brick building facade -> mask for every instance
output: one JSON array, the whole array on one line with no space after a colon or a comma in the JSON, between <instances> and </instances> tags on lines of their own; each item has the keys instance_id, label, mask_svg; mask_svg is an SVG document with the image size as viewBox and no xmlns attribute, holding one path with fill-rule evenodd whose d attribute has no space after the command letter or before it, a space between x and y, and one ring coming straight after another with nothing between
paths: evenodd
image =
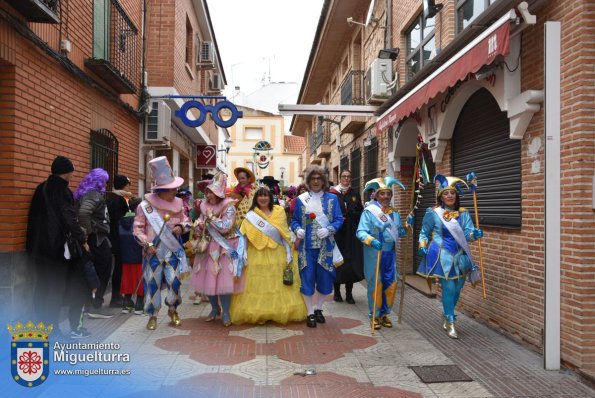
<instances>
[{"instance_id":1,"label":"brick building facade","mask_svg":"<svg viewBox=\"0 0 595 398\"><path fill-rule=\"evenodd\" d=\"M175 174L183 177L192 185L195 168L196 144L215 144L226 132L216 126L210 118L199 128L185 127L173 113L184 103L183 99L164 99L172 95L220 95L225 80L206 2L186 0L150 2L139 0L97 0L41 1L1 0L0 5L0 144L0 190L0 273L5 276L0 283L0 303L4 309L0 314L9 318L30 309L30 290L34 280L32 267L24 253L29 204L35 187L49 176L52 160L58 155L68 156L77 168L69 188L74 191L82 178L91 168L102 167L112 176L117 173L128 175L134 194L141 194L150 189L152 178L146 171L149 158L161 155L168 156ZM171 109L166 124L167 136L147 141L148 123L163 119L156 112L160 103ZM111 191L111 178L107 187Z\"/></svg>"},{"instance_id":2,"label":"brick building facade","mask_svg":"<svg viewBox=\"0 0 595 398\"><path fill-rule=\"evenodd\" d=\"M86 0L72 0L64 7L55 6L49 13L28 9L28 2L0 1L0 109L2 173L0 179L2 194L0 201L1 234L0 245L0 268L5 276L0 283L0 301L7 314L18 305L18 312L27 307L32 280L28 263L23 255L27 223L27 214L33 191L50 173L50 166L55 156L64 154L74 162L76 170L70 187L74 190L84 175L93 167L104 167L112 174L116 172L128 175L136 187L138 180L138 162L139 132L141 28L142 18L141 1L125 1L117 5L112 2L97 2L95 9ZM108 19L114 23L113 30L106 29ZM92 39L104 31L103 41Z\"/></svg>"},{"instance_id":3,"label":"brick building facade","mask_svg":"<svg viewBox=\"0 0 595 398\"><path fill-rule=\"evenodd\" d=\"M544 61L545 53L544 24L549 21L561 22L560 173L561 182L560 233L560 351L562 363L587 374L595 371L595 284L593 280L595 215L593 207L593 172L595 164L595 146L593 94L595 75L589 59L595 47L593 36L593 1L527 1L527 14L536 16L536 23L526 22L520 1L500 0L488 2L438 0L444 7L432 18L424 19L422 1L394 0L390 2L325 2L299 100L303 104L346 104L341 97L341 78L353 70L367 70L382 49L400 49L400 55L391 63L395 87L387 98L377 103L376 116L347 126L347 117L335 117L340 124L330 126L328 155L321 151L304 152L303 159L325 163L332 177L343 167L358 168L356 186L363 187L366 161L364 140L374 138L379 146L376 170L377 176L394 175L407 185L409 191L396 193L395 203L404 218L409 211L412 179L402 174L415 156L415 141L419 133L430 146L433 156L431 178L436 173L448 175L467 173L472 167L478 174L479 216L486 235L482 241L488 299L482 299L482 289L465 288L458 309L538 351L545 351L546 285L545 252L546 145L544 99L545 80ZM498 22L509 21L508 52L484 62L478 70L464 70L462 78L444 82L444 88L417 101L406 111L402 110L416 91L429 86L424 80L440 82L449 63L483 43L480 36ZM293 134L303 134L314 143L318 132L317 120L309 116L296 116L292 125ZM402 242L400 260L403 264L403 252L415 256L415 247ZM409 262L402 267L409 274L414 273L417 264ZM347 29L346 17L358 22ZM431 204L433 194L431 186L426 192ZM420 208L416 215L420 220L426 208ZM475 258L479 256L476 245L472 245ZM466 201L464 205L472 209L473 201Z\"/></svg>"}]
</instances>

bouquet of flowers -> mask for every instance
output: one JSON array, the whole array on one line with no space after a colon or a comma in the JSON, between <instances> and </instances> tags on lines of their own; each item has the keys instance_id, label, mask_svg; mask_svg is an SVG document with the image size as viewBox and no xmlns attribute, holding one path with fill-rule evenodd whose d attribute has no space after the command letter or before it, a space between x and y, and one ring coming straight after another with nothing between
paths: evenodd
<instances>
[{"instance_id":1,"label":"bouquet of flowers","mask_svg":"<svg viewBox=\"0 0 595 398\"><path fill-rule=\"evenodd\" d=\"M311 224L315 221L316 217L316 214L313 212L311 212L306 214L306 225Z\"/></svg>"}]
</instances>

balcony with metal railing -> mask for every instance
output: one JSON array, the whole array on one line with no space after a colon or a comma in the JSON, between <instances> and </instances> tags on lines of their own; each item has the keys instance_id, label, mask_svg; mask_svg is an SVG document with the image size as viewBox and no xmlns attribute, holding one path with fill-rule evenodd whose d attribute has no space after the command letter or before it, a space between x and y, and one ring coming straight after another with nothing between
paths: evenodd
<instances>
[{"instance_id":1,"label":"balcony with metal railing","mask_svg":"<svg viewBox=\"0 0 595 398\"><path fill-rule=\"evenodd\" d=\"M131 94L136 92L136 83L140 77L138 43L138 30L117 0L98 0L93 3L93 57L85 60L85 65L99 76L111 87L120 94Z\"/></svg>"},{"instance_id":2,"label":"balcony with metal railing","mask_svg":"<svg viewBox=\"0 0 595 398\"><path fill-rule=\"evenodd\" d=\"M26 20L30 22L49 23L54 24L59 23L58 12L59 0L7 0L8 4L17 10Z\"/></svg>"},{"instance_id":3,"label":"balcony with metal railing","mask_svg":"<svg viewBox=\"0 0 595 398\"><path fill-rule=\"evenodd\" d=\"M310 151L312 155L316 158L326 158L330 157L331 153L331 129L329 123L319 123L316 132L312 132L312 138L310 142Z\"/></svg>"},{"instance_id":4,"label":"balcony with metal railing","mask_svg":"<svg viewBox=\"0 0 595 398\"><path fill-rule=\"evenodd\" d=\"M341 105L365 105L364 90L364 80L365 72L360 70L352 70L347 75L341 84ZM366 124L366 118L361 116L345 116L341 122L341 132L345 134L354 134Z\"/></svg>"}]
</instances>

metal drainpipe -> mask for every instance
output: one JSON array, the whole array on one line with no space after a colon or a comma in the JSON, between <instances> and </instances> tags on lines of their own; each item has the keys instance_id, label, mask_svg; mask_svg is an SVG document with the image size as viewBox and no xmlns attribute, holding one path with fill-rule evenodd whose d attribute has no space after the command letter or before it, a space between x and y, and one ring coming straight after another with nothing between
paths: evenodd
<instances>
[{"instance_id":1,"label":"metal drainpipe","mask_svg":"<svg viewBox=\"0 0 595 398\"><path fill-rule=\"evenodd\" d=\"M386 0L386 7L385 5L386 13L386 24L384 43L384 48L393 48L392 25L392 0Z\"/></svg>"}]
</instances>

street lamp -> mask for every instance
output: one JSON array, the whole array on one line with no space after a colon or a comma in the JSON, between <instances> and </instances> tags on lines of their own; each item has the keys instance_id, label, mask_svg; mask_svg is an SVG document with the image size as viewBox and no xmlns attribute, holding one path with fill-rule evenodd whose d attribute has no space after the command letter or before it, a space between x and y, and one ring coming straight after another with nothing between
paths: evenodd
<instances>
[{"instance_id":1,"label":"street lamp","mask_svg":"<svg viewBox=\"0 0 595 398\"><path fill-rule=\"evenodd\" d=\"M227 138L224 142L225 148L223 149L218 149L218 152L226 152L226 154L230 152L229 151L231 147L232 142L231 139Z\"/></svg>"},{"instance_id":2,"label":"street lamp","mask_svg":"<svg viewBox=\"0 0 595 398\"><path fill-rule=\"evenodd\" d=\"M280 177L282 180L284 177L284 173L286 169L285 167L281 166L280 169L281 174Z\"/></svg>"}]
</instances>

